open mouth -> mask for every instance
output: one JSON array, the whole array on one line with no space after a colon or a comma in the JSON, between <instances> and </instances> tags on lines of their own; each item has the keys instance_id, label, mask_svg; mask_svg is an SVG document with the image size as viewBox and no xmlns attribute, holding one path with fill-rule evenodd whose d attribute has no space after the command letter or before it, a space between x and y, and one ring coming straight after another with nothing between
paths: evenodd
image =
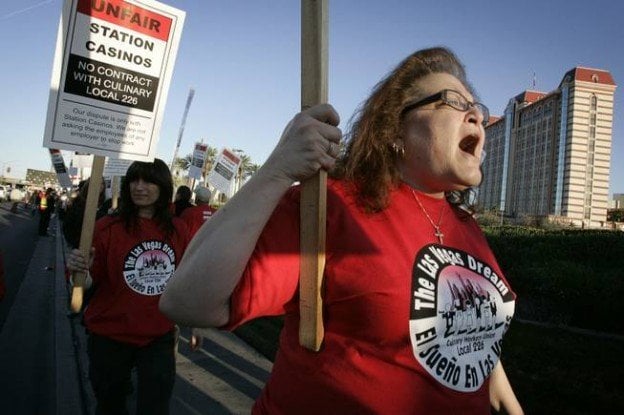
<instances>
[{"instance_id":1,"label":"open mouth","mask_svg":"<svg viewBox=\"0 0 624 415\"><path fill-rule=\"evenodd\" d=\"M471 135L466 137L461 140L459 146L461 150L474 156L476 156L477 149L479 142L479 140L477 136L475 136Z\"/></svg>"}]
</instances>

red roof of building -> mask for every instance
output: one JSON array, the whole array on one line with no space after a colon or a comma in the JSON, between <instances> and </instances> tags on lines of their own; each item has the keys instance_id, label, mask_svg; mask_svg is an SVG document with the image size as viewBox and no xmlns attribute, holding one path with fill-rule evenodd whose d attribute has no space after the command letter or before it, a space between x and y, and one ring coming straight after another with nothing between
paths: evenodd
<instances>
[{"instance_id":1,"label":"red roof of building","mask_svg":"<svg viewBox=\"0 0 624 415\"><path fill-rule=\"evenodd\" d=\"M589 68L581 67L576 67L564 74L564 78L569 75L573 77L576 80L586 82L590 82L611 85L616 85L610 72L605 70Z\"/></svg>"},{"instance_id":2,"label":"red roof of building","mask_svg":"<svg viewBox=\"0 0 624 415\"><path fill-rule=\"evenodd\" d=\"M489 126L495 123L504 117L494 116L490 116L488 121L487 126Z\"/></svg>"},{"instance_id":3,"label":"red roof of building","mask_svg":"<svg viewBox=\"0 0 624 415\"><path fill-rule=\"evenodd\" d=\"M570 70L564 75L563 79L570 75L575 80L616 86L613 78L609 71L578 66ZM553 94L558 92L556 91L552 91L548 93L530 90L527 90L514 97L514 100L521 103L531 104ZM487 126L489 126L503 119L505 117L490 116Z\"/></svg>"},{"instance_id":4,"label":"red roof of building","mask_svg":"<svg viewBox=\"0 0 624 415\"><path fill-rule=\"evenodd\" d=\"M518 95L514 98L516 101L521 102L532 103L542 98L548 94L546 93L545 93L537 91L526 90Z\"/></svg>"}]
</instances>

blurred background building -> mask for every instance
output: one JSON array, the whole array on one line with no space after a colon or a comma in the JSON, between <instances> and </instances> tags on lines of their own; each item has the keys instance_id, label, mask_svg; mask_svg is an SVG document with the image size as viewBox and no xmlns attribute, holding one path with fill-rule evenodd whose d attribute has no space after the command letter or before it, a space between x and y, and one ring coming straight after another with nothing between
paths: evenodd
<instances>
[{"instance_id":1,"label":"blurred background building","mask_svg":"<svg viewBox=\"0 0 624 415\"><path fill-rule=\"evenodd\" d=\"M576 67L564 75L558 88L548 93L530 90L525 91L510 99L502 117L491 117L486 130L485 159L483 164L484 176L479 192L479 202L484 209L498 212L506 217L518 220L529 217L568 223L584 227L605 227L608 203L615 83L610 73L606 70Z\"/></svg>"}]
</instances>

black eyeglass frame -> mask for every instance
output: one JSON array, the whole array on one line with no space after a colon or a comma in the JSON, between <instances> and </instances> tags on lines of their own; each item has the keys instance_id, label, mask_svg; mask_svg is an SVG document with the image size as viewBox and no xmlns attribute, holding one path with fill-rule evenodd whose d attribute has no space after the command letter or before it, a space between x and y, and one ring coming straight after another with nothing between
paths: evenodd
<instances>
[{"instance_id":1,"label":"black eyeglass frame","mask_svg":"<svg viewBox=\"0 0 624 415\"><path fill-rule=\"evenodd\" d=\"M445 89L437 93L410 104L403 108L400 114L400 120L404 117L406 113L414 109L440 100L452 108L464 112L468 111L475 106L483 116L482 124L485 126L489 121L489 111L488 107L481 103L476 101L474 102L469 101L465 96L456 90L449 89ZM446 98L449 91L458 95L465 101L466 108L458 107L458 103Z\"/></svg>"}]
</instances>

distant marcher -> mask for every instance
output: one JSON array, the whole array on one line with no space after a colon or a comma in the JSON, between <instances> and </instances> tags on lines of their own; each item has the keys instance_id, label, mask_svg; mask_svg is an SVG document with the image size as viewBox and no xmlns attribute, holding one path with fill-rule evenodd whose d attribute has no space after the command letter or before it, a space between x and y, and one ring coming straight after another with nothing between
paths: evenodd
<instances>
[{"instance_id":1,"label":"distant marcher","mask_svg":"<svg viewBox=\"0 0 624 415\"><path fill-rule=\"evenodd\" d=\"M70 199L68 193L65 189L58 198L57 207L57 211L58 217L61 222L63 222L66 213L68 208Z\"/></svg>"},{"instance_id":2,"label":"distant marcher","mask_svg":"<svg viewBox=\"0 0 624 415\"><path fill-rule=\"evenodd\" d=\"M88 179L80 183L76 196L68 201L66 211L64 217L62 228L65 239L68 245L72 248L78 248L79 246L82 226L90 179ZM96 216L96 220L101 218L107 215L112 205L112 199L106 199L104 181L102 181L98 198Z\"/></svg>"},{"instance_id":3,"label":"distant marcher","mask_svg":"<svg viewBox=\"0 0 624 415\"><path fill-rule=\"evenodd\" d=\"M216 211L210 204L212 194L208 188L202 186L197 188L195 191L195 201L196 205L188 208L184 210L180 217L187 223L192 237L199 229Z\"/></svg>"},{"instance_id":4,"label":"distant marcher","mask_svg":"<svg viewBox=\"0 0 624 415\"><path fill-rule=\"evenodd\" d=\"M40 197L41 195L40 191L36 189L35 189L30 192L30 195L28 199L28 205L31 210L32 217L33 216L34 216L38 210Z\"/></svg>"},{"instance_id":5,"label":"distant marcher","mask_svg":"<svg viewBox=\"0 0 624 415\"><path fill-rule=\"evenodd\" d=\"M50 222L51 216L54 212L56 199L55 196L55 192L53 188L48 188L39 199L39 208L40 218L38 232L39 236L48 236L48 227Z\"/></svg>"},{"instance_id":6,"label":"distant marcher","mask_svg":"<svg viewBox=\"0 0 624 415\"><path fill-rule=\"evenodd\" d=\"M45 195L45 189L34 190L36 191L33 193L34 207L33 212L33 216L38 212L40 208L41 202ZM47 203L46 201L46 205L47 207Z\"/></svg>"},{"instance_id":7,"label":"distant marcher","mask_svg":"<svg viewBox=\"0 0 624 415\"><path fill-rule=\"evenodd\" d=\"M191 189L187 186L183 185L177 188L174 200L174 215L179 218L183 211L188 208L194 206L191 202L192 194Z\"/></svg>"}]
</instances>

